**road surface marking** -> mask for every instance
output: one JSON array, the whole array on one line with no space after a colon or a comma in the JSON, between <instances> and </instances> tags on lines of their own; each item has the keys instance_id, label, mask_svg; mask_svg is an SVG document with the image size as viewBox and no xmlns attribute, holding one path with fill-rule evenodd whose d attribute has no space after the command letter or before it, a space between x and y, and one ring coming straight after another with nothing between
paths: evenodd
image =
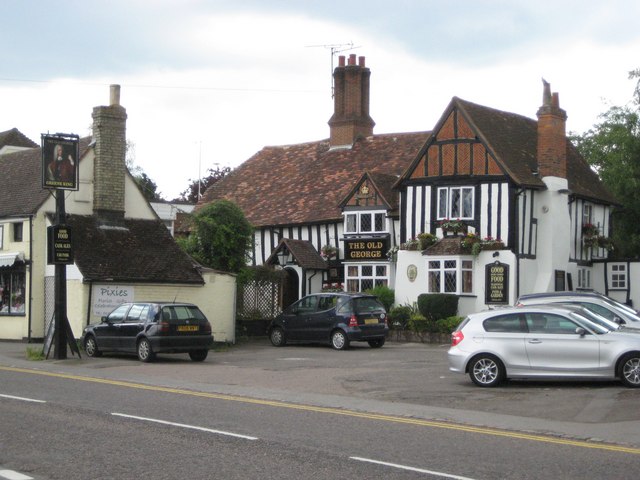
<instances>
[{"instance_id":1,"label":"road surface marking","mask_svg":"<svg viewBox=\"0 0 640 480\"><path fill-rule=\"evenodd\" d=\"M5 371L53 377L151 391L238 402L242 403L337 415L368 419L385 422L399 423L427 427L502 437L551 444L640 455L640 448L589 441L575 440L539 434L533 434L502 430L486 427L478 427L441 421L426 420L414 418L362 412L331 407L322 407L278 401L265 400L226 394L212 393L141 384L130 382L52 372L22 368L0 366L0 371Z\"/></svg>"},{"instance_id":2,"label":"road surface marking","mask_svg":"<svg viewBox=\"0 0 640 480\"><path fill-rule=\"evenodd\" d=\"M42 400L14 396L8 395L0 394L0 397L6 398L23 401L39 403L46 403L46 401Z\"/></svg>"},{"instance_id":3,"label":"road surface marking","mask_svg":"<svg viewBox=\"0 0 640 480\"><path fill-rule=\"evenodd\" d=\"M33 480L33 477L28 476L21 474L21 473L10 470L0 470L0 478L8 480Z\"/></svg>"},{"instance_id":4,"label":"road surface marking","mask_svg":"<svg viewBox=\"0 0 640 480\"><path fill-rule=\"evenodd\" d=\"M257 437L248 436L239 434L211 429L203 427L177 423L162 420L136 416L118 413L112 413L112 415L126 418L156 423L190 429L211 433L245 439L248 440L258 440Z\"/></svg>"},{"instance_id":5,"label":"road surface marking","mask_svg":"<svg viewBox=\"0 0 640 480\"><path fill-rule=\"evenodd\" d=\"M412 467L398 464L391 463L370 459L359 457L349 457L353 460L387 466L399 469L438 476L451 479L458 480L474 480L473 478L460 476L429 470Z\"/></svg>"}]
</instances>

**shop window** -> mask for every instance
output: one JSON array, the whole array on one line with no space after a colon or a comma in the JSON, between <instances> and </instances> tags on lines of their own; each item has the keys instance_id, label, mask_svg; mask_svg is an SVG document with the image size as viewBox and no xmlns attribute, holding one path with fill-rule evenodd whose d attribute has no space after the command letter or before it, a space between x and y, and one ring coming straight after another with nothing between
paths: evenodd
<instances>
[{"instance_id":1,"label":"shop window","mask_svg":"<svg viewBox=\"0 0 640 480\"><path fill-rule=\"evenodd\" d=\"M428 272L428 289L429 293L473 294L473 261L464 259L444 259L442 260L430 260L427 262Z\"/></svg>"},{"instance_id":2,"label":"shop window","mask_svg":"<svg viewBox=\"0 0 640 480\"><path fill-rule=\"evenodd\" d=\"M380 211L376 212L372 212L368 212L346 213L344 223L345 233L349 234L368 233L383 233L387 232L386 223L385 221L386 213Z\"/></svg>"},{"instance_id":3,"label":"shop window","mask_svg":"<svg viewBox=\"0 0 640 480\"><path fill-rule=\"evenodd\" d=\"M0 270L0 315L24 314L25 310L25 275L24 268L19 269L13 268L4 268Z\"/></svg>"},{"instance_id":4,"label":"shop window","mask_svg":"<svg viewBox=\"0 0 640 480\"><path fill-rule=\"evenodd\" d=\"M439 220L446 219L455 219L472 220L474 217L474 187L443 187L438 189L438 197L437 216Z\"/></svg>"},{"instance_id":5,"label":"shop window","mask_svg":"<svg viewBox=\"0 0 640 480\"><path fill-rule=\"evenodd\" d=\"M388 286L389 282L389 270L388 265L364 264L350 264L346 266L346 281L347 291L352 292L361 292L379 286Z\"/></svg>"},{"instance_id":6,"label":"shop window","mask_svg":"<svg viewBox=\"0 0 640 480\"><path fill-rule=\"evenodd\" d=\"M623 263L613 263L609 265L609 282L610 288L615 289L627 289L627 265Z\"/></svg>"}]
</instances>

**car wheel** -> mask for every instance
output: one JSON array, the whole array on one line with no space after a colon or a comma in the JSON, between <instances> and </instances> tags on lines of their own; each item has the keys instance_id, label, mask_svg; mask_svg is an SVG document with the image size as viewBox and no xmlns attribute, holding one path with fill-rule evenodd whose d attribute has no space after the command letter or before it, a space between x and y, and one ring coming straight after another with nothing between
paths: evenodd
<instances>
[{"instance_id":1,"label":"car wheel","mask_svg":"<svg viewBox=\"0 0 640 480\"><path fill-rule=\"evenodd\" d=\"M371 348L381 348L385 343L385 338L381 338L379 339L369 340L368 343Z\"/></svg>"},{"instance_id":2,"label":"car wheel","mask_svg":"<svg viewBox=\"0 0 640 480\"><path fill-rule=\"evenodd\" d=\"M469 365L469 374L471 379L477 386L486 387L494 387L501 383L505 374L505 370L501 362L495 356L487 354L483 354L473 358Z\"/></svg>"},{"instance_id":3,"label":"car wheel","mask_svg":"<svg viewBox=\"0 0 640 480\"><path fill-rule=\"evenodd\" d=\"M137 351L138 359L143 362L150 362L154 359L155 355L153 351L150 343L148 339L143 338L138 342Z\"/></svg>"},{"instance_id":4,"label":"car wheel","mask_svg":"<svg viewBox=\"0 0 640 480\"><path fill-rule=\"evenodd\" d=\"M346 350L349 346L349 340L347 336L344 331L338 329L331 333L331 344L334 349L339 350Z\"/></svg>"},{"instance_id":5,"label":"car wheel","mask_svg":"<svg viewBox=\"0 0 640 480\"><path fill-rule=\"evenodd\" d=\"M619 368L619 376L626 387L636 388L640 387L640 355L639 353L625 355L621 360Z\"/></svg>"},{"instance_id":6,"label":"car wheel","mask_svg":"<svg viewBox=\"0 0 640 480\"><path fill-rule=\"evenodd\" d=\"M189 355L192 361L201 362L205 360L207 358L208 354L208 350L206 349L202 349L202 350L189 351Z\"/></svg>"},{"instance_id":7,"label":"car wheel","mask_svg":"<svg viewBox=\"0 0 640 480\"><path fill-rule=\"evenodd\" d=\"M273 346L280 347L285 346L286 342L285 334L282 328L278 327L275 327L270 331L269 338Z\"/></svg>"},{"instance_id":8,"label":"car wheel","mask_svg":"<svg viewBox=\"0 0 640 480\"><path fill-rule=\"evenodd\" d=\"M88 357L97 357L101 356L101 352L99 350L95 339L92 335L88 335L85 339L84 344L84 349Z\"/></svg>"}]
</instances>

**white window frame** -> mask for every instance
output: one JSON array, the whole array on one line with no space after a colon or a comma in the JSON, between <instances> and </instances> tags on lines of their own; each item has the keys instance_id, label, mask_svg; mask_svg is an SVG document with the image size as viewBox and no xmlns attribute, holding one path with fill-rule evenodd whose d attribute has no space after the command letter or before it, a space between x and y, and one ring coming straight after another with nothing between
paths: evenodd
<instances>
[{"instance_id":1,"label":"white window frame","mask_svg":"<svg viewBox=\"0 0 640 480\"><path fill-rule=\"evenodd\" d=\"M471 186L458 186L454 187L439 187L437 191L437 220L451 219L474 220L475 187ZM460 200L460 211L456 212L453 207L454 192L458 192ZM465 214L463 206L465 196L465 192L469 195L470 202L469 209L466 216Z\"/></svg>"},{"instance_id":2,"label":"white window frame","mask_svg":"<svg viewBox=\"0 0 640 480\"><path fill-rule=\"evenodd\" d=\"M4 225L0 224L0 250L4 249L3 248L3 245Z\"/></svg>"},{"instance_id":3,"label":"white window frame","mask_svg":"<svg viewBox=\"0 0 640 480\"><path fill-rule=\"evenodd\" d=\"M371 211L344 212L344 230L345 234L371 234L388 233L388 227L386 219L386 210L369 210ZM362 221L364 216L368 216L370 221L371 230L362 230ZM376 230L375 220L377 215L382 215L382 229ZM349 222L349 218L355 218L355 229L351 229Z\"/></svg>"},{"instance_id":4,"label":"white window frame","mask_svg":"<svg viewBox=\"0 0 640 480\"><path fill-rule=\"evenodd\" d=\"M593 222L593 205L592 205L588 203L584 203L583 205L582 220L582 225L588 224L592 224Z\"/></svg>"},{"instance_id":5,"label":"white window frame","mask_svg":"<svg viewBox=\"0 0 640 480\"><path fill-rule=\"evenodd\" d=\"M433 257L426 260L427 274L427 291L430 293L445 293L461 295L473 295L474 291L473 278L473 258L465 256L457 256L455 257ZM446 274L455 274L455 290L447 290L447 283L445 280ZM439 274L439 286L438 290L433 290L431 280L433 272ZM465 277L469 280L470 284L469 288L465 290ZM450 265L453 261L454 265Z\"/></svg>"},{"instance_id":6,"label":"white window frame","mask_svg":"<svg viewBox=\"0 0 640 480\"><path fill-rule=\"evenodd\" d=\"M591 289L591 269L587 268L579 268L578 271L578 288L583 289Z\"/></svg>"},{"instance_id":7,"label":"white window frame","mask_svg":"<svg viewBox=\"0 0 640 480\"><path fill-rule=\"evenodd\" d=\"M344 285L346 291L357 292L362 292L362 281L372 281L372 288L381 285L390 286L390 265L387 263L365 263L361 264L351 263L345 263L344 268L344 275L345 281ZM368 268L371 267L372 275L363 276L363 268ZM350 289L349 286L354 282L358 282L358 289L356 290ZM380 273L383 268L384 270L384 274ZM351 270L355 270L355 275ZM371 287L366 287L367 289Z\"/></svg>"},{"instance_id":8,"label":"white window frame","mask_svg":"<svg viewBox=\"0 0 640 480\"><path fill-rule=\"evenodd\" d=\"M628 287L628 267L626 263L620 262L622 263L610 263L608 266L607 271L609 286L610 289L617 290L626 290Z\"/></svg>"}]
</instances>

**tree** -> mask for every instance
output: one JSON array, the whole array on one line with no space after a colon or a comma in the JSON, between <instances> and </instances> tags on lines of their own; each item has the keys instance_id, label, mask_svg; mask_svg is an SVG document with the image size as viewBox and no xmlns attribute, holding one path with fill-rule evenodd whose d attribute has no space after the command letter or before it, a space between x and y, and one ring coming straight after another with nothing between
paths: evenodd
<instances>
[{"instance_id":1,"label":"tree","mask_svg":"<svg viewBox=\"0 0 640 480\"><path fill-rule=\"evenodd\" d=\"M616 249L613 254L620 258L640 258L640 224L637 220L640 216L640 195L638 195L640 184L640 80L635 88L635 98L631 105L623 106L614 106L600 116L601 121L584 134L572 136L572 140L582 155L595 169L606 186L623 206L613 212L613 238ZM640 69L629 73L630 78L640 78Z\"/></svg>"},{"instance_id":2,"label":"tree","mask_svg":"<svg viewBox=\"0 0 640 480\"><path fill-rule=\"evenodd\" d=\"M177 239L180 246L196 260L205 266L219 270L237 273L246 266L252 246L253 228L237 205L227 200L218 200L207 205L196 211L192 217L193 230L190 236L184 239Z\"/></svg>"},{"instance_id":3,"label":"tree","mask_svg":"<svg viewBox=\"0 0 640 480\"><path fill-rule=\"evenodd\" d=\"M221 168L218 166L215 170L211 168L207 169L208 175L200 180L189 179L189 186L185 191L181 192L179 197L173 201L179 201L193 203L197 203L206 190L212 185L225 176L231 171L231 167L225 167Z\"/></svg>"}]
</instances>

